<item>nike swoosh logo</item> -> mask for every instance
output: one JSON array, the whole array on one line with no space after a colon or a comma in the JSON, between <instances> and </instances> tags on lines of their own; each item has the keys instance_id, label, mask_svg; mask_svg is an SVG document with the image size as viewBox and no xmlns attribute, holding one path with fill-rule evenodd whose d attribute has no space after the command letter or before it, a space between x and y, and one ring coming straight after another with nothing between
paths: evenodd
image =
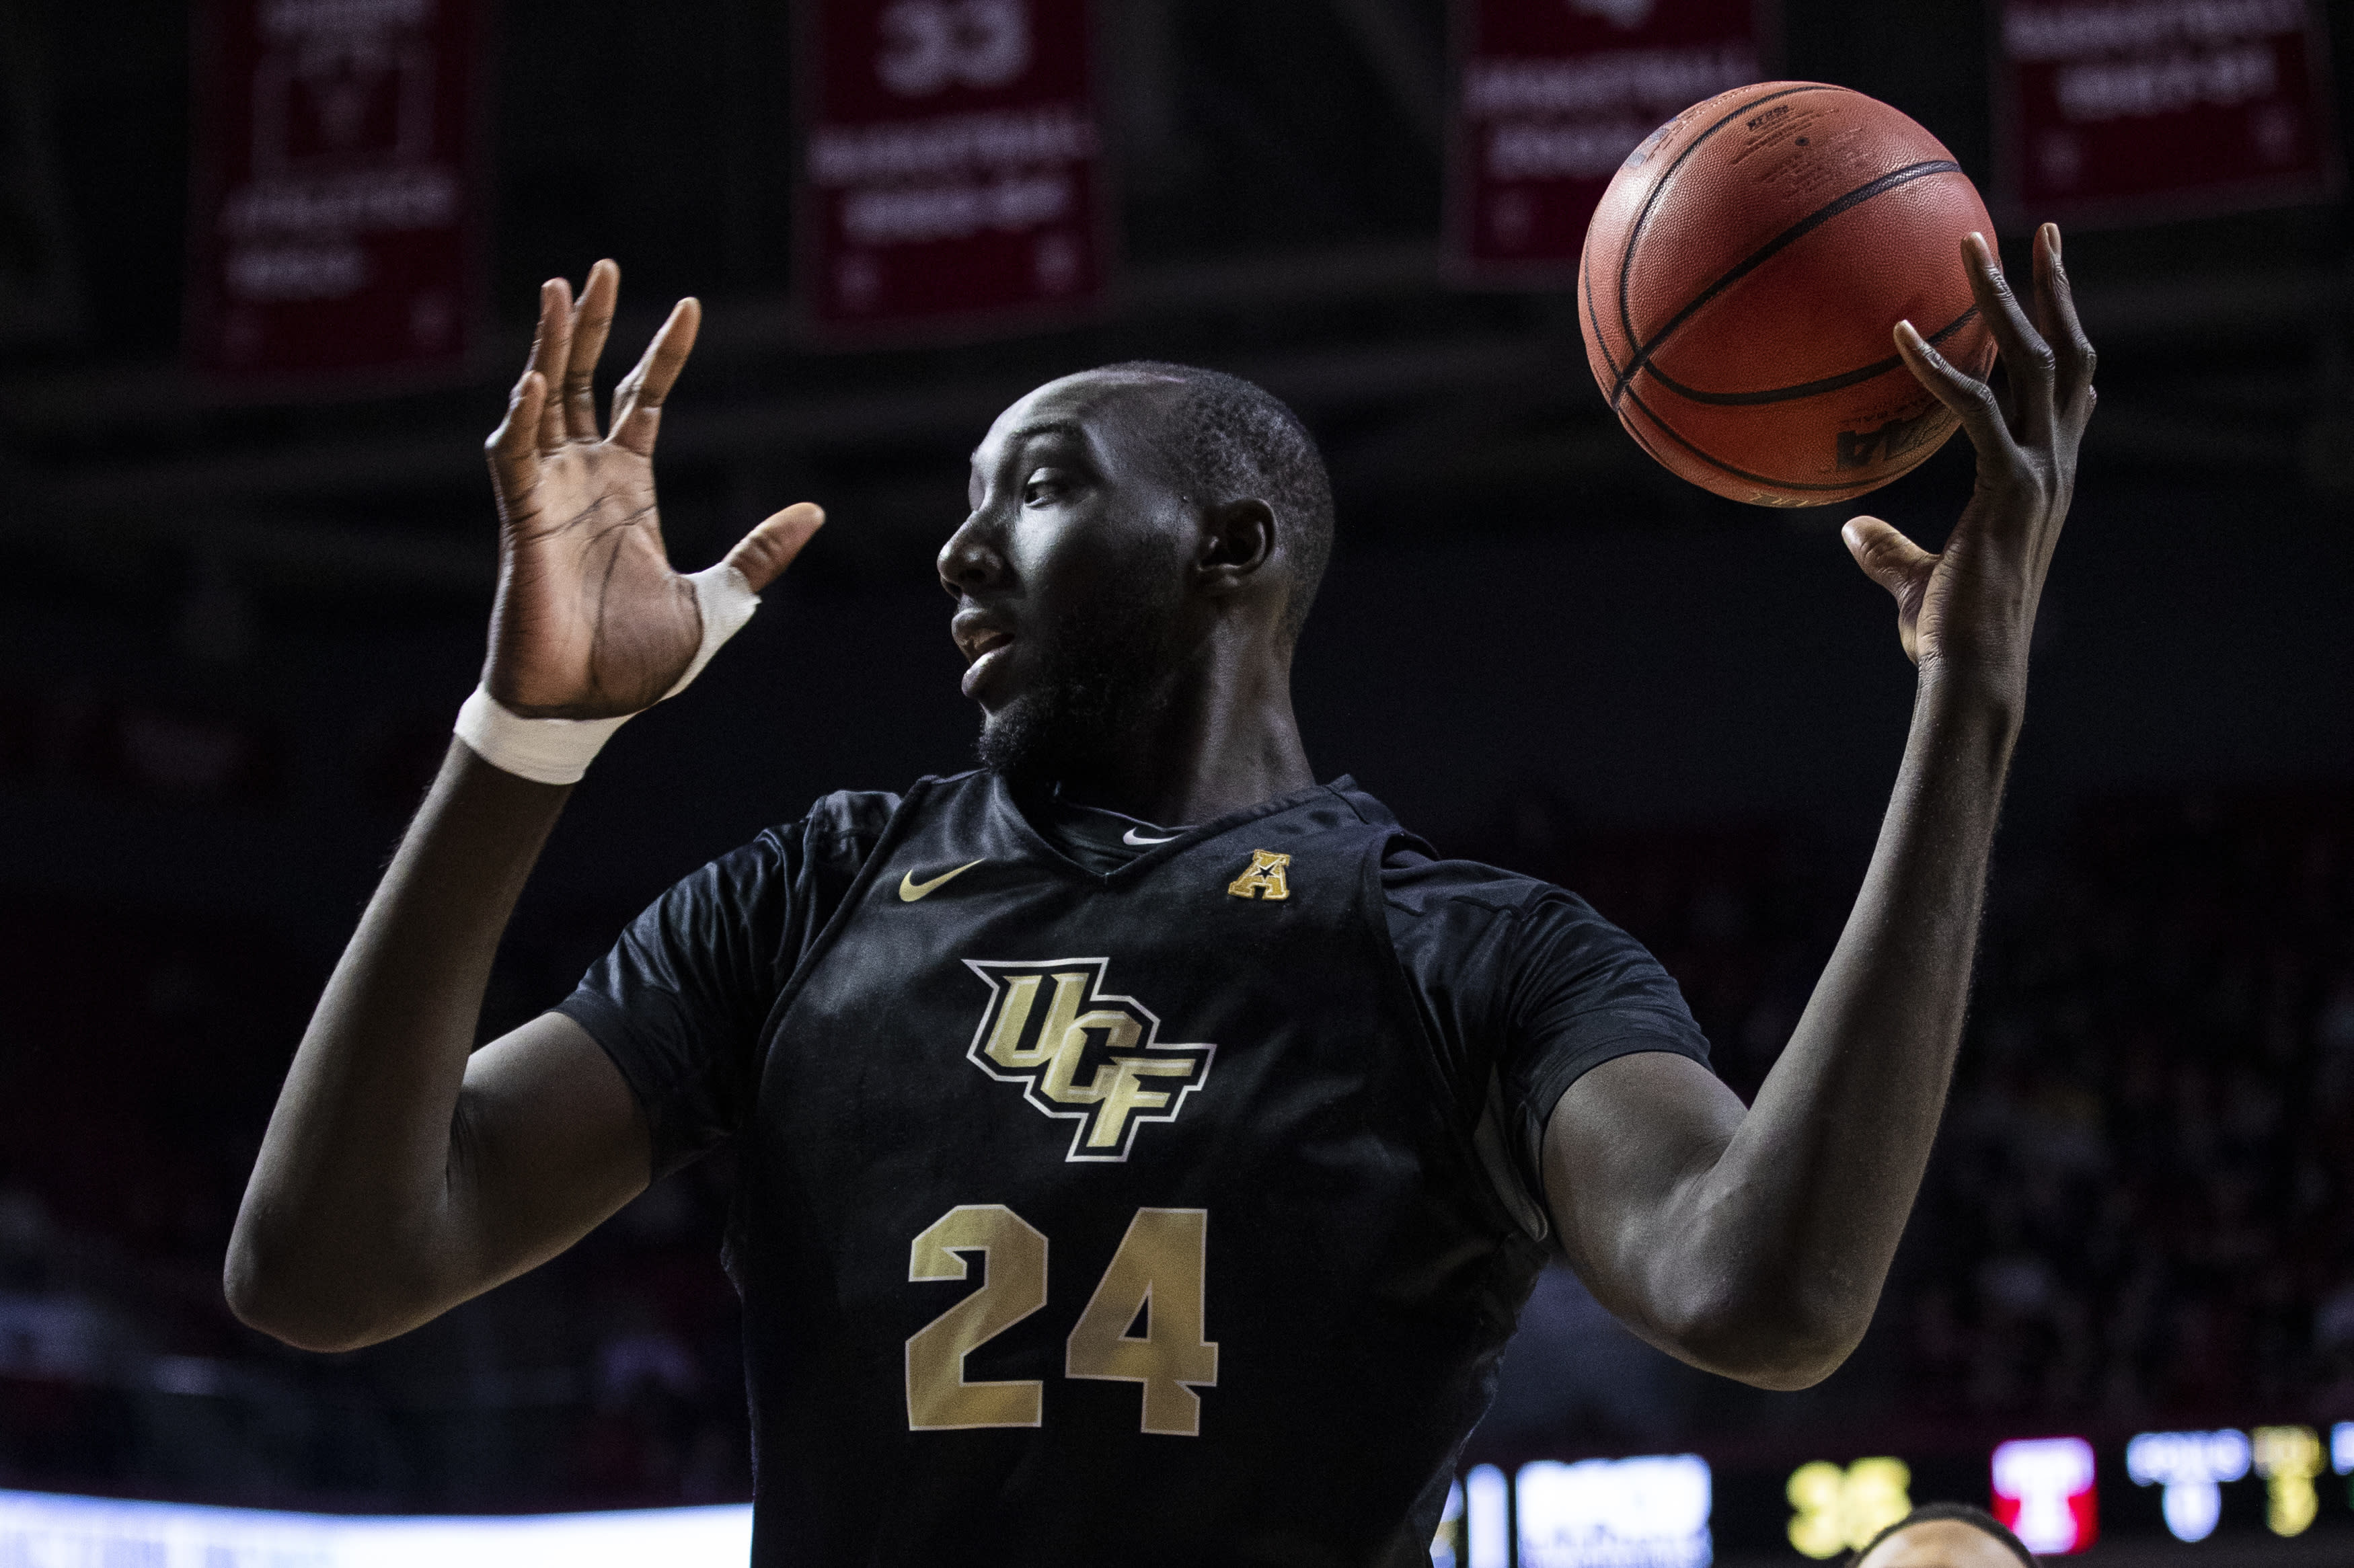
<instances>
[{"instance_id":1,"label":"nike swoosh logo","mask_svg":"<svg viewBox=\"0 0 2354 1568\"><path fill-rule=\"evenodd\" d=\"M914 879L912 871L904 874L898 892L903 902L912 903L923 898L956 876L978 864L982 863L982 860L976 860L952 869L920 884Z\"/></svg>"},{"instance_id":2,"label":"nike swoosh logo","mask_svg":"<svg viewBox=\"0 0 2354 1568\"><path fill-rule=\"evenodd\" d=\"M1140 835L1132 827L1123 832L1123 842L1130 846L1142 847L1172 842L1182 834L1173 834L1163 837L1150 837Z\"/></svg>"}]
</instances>

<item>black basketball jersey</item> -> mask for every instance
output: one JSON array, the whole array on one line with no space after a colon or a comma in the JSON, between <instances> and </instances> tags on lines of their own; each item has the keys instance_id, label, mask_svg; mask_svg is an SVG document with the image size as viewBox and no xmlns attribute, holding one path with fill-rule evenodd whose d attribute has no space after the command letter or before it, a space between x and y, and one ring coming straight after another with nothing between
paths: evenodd
<instances>
[{"instance_id":1,"label":"black basketball jersey","mask_svg":"<svg viewBox=\"0 0 2354 1568\"><path fill-rule=\"evenodd\" d=\"M1541 1219L1513 1209L1479 1146L1479 1086L1456 1081L1425 1036L1383 916L1380 862L1400 830L1376 801L1344 786L1310 788L1189 830L1109 873L1087 870L1041 838L991 775L922 782L906 796L767 1016L743 1129L729 1258L746 1305L759 1486L758 1564L1424 1563L1455 1453L1490 1394L1494 1362L1544 1255Z\"/></svg>"}]
</instances>

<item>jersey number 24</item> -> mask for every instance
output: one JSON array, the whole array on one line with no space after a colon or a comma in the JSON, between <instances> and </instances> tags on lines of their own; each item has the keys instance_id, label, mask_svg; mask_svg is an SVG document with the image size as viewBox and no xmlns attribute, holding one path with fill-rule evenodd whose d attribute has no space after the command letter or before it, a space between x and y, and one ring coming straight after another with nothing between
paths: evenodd
<instances>
[{"instance_id":1,"label":"jersey number 24","mask_svg":"<svg viewBox=\"0 0 2354 1568\"><path fill-rule=\"evenodd\" d=\"M1141 1430L1148 1434L1198 1436L1201 1402L1194 1389L1217 1383L1218 1346L1204 1338L1206 1210L1140 1208L1067 1340L1065 1373L1069 1378L1133 1382L1142 1384ZM968 1381L965 1356L1042 1308L1047 1299L1048 1238L1002 1203L954 1207L914 1238L910 1249L909 1281L963 1280L969 1276L965 1252L983 1255L983 1285L911 1336L905 1346L907 1409L911 1431L1041 1425L1044 1387L1039 1380ZM1145 1332L1129 1334L1141 1314Z\"/></svg>"}]
</instances>

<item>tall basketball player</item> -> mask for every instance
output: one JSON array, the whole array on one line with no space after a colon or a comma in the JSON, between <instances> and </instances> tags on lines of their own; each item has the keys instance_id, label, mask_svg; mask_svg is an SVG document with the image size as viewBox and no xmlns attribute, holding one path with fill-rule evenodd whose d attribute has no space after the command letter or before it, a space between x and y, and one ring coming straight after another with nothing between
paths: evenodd
<instances>
[{"instance_id":1,"label":"tall basketball player","mask_svg":"<svg viewBox=\"0 0 2354 1568\"><path fill-rule=\"evenodd\" d=\"M617 270L545 286L536 348L489 450L504 531L484 683L297 1051L239 1219L226 1280L239 1316L298 1346L336 1351L392 1337L562 1251L660 1175L725 1142L741 1153L728 1257L744 1300L758 1489L758 1563L1401 1564L1418 1561L1534 1272L1560 1255L1638 1335L1696 1365L1773 1389L1808 1386L1838 1366L1865 1330L1925 1166L1957 1044L1996 809L2024 708L2030 630L2069 499L2093 369L2049 228L2037 240L2032 309L2016 303L1982 240L1962 255L2009 371L2001 394L1956 371L1906 326L1895 347L1975 442L1979 482L1941 555L1867 517L1846 525L1857 561L1893 594L1919 683L1903 765L1859 901L1800 1023L1751 1107L1720 1085L1675 985L1640 948L1564 890L1433 854L1351 781L1315 782L1288 697L1290 657L1331 546L1331 498L1313 443L1286 408L1233 377L1151 362L1052 381L1002 413L972 456L969 512L938 556L981 726L981 768L888 793L837 793L685 879L644 914L558 1010L472 1051L493 949L569 786L610 724L678 688L821 522L807 504L769 517L712 574L675 575L659 535L651 461L658 417L696 334L694 302L675 309L598 429L590 380L615 307Z\"/></svg>"}]
</instances>

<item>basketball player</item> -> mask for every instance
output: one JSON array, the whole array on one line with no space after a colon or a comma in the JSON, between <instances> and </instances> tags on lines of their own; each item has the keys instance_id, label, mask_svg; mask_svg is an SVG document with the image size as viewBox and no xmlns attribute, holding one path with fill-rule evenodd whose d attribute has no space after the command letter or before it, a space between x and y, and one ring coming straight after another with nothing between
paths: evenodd
<instances>
[{"instance_id":1,"label":"basketball player","mask_svg":"<svg viewBox=\"0 0 2354 1568\"><path fill-rule=\"evenodd\" d=\"M1869 517L1847 524L1850 549L1898 601L1901 643L1920 667L1911 736L1875 855L1847 928L1787 1049L1749 1108L1718 1082L1675 985L1643 950L1569 894L1505 872L1437 859L1349 780L1315 781L1290 709L1288 664L1331 540L1331 493L1312 442L1287 408L1235 378L1156 363L1114 366L1047 383L1002 413L972 455L970 511L938 556L984 766L892 794L838 793L685 879L646 912L559 1009L472 1051L493 950L569 786L610 726L679 688L822 521L808 504L769 517L716 571L682 578L665 560L650 466L657 419L696 334L697 306L677 306L597 428L590 380L615 307L616 269L544 287L537 344L489 450L503 520L502 568L482 692L335 972L293 1062L238 1221L226 1286L240 1317L297 1346L338 1351L393 1337L561 1252L662 1174L725 1142L740 1154L727 1258L745 1303L760 1564L1418 1563L1533 1275L1561 1255L1635 1332L1693 1364L1772 1389L1807 1387L1838 1366L1865 1330L1924 1168L1956 1049L1996 808L2023 712L2030 630L2070 495L2093 370L2049 228L2037 240L2031 314L1976 237L1962 256L2009 373L1999 396L1899 327L1896 351L1969 431L1980 479L1942 556Z\"/></svg>"}]
</instances>

